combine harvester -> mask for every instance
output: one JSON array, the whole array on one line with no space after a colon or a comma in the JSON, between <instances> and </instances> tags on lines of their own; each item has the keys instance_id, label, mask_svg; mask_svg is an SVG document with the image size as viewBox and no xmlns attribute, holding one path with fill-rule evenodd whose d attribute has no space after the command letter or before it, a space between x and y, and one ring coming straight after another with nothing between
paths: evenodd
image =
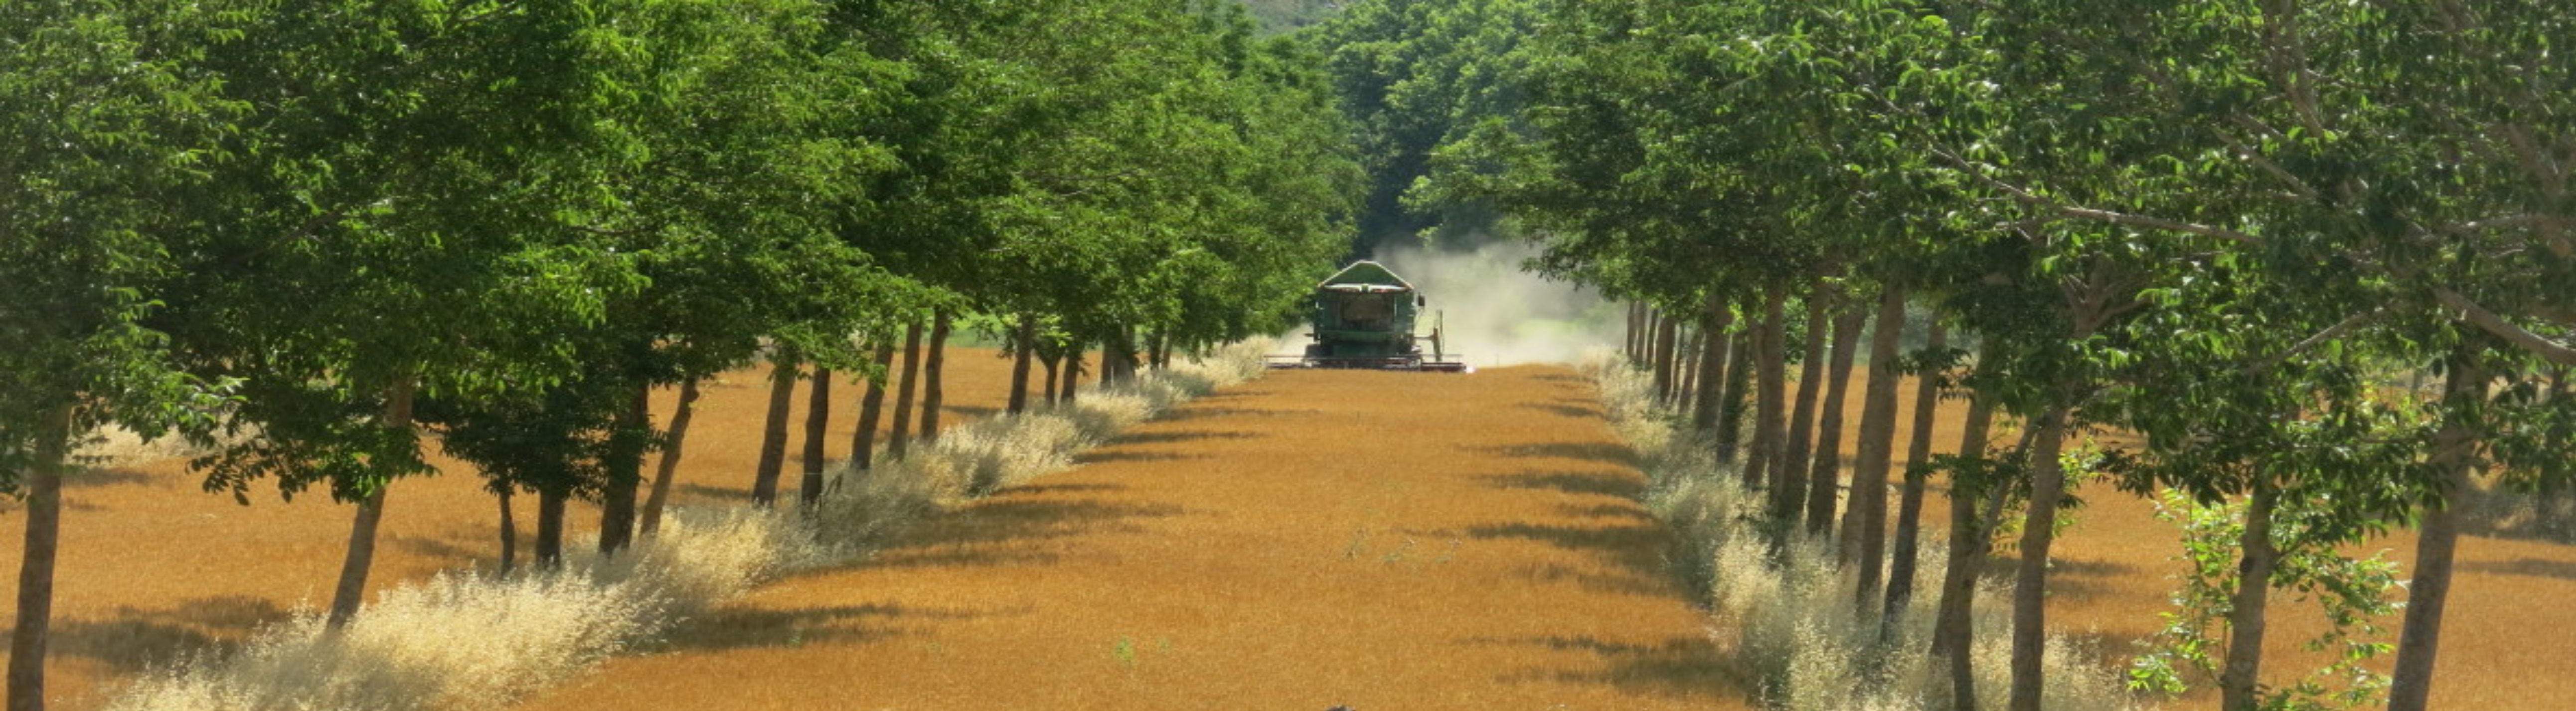
<instances>
[{"instance_id":1,"label":"combine harvester","mask_svg":"<svg viewBox=\"0 0 2576 711\"><path fill-rule=\"evenodd\" d=\"M1311 317L1313 342L1307 345L1303 356L1270 356L1267 365L1272 368L1327 368L1457 372L1473 372L1466 362L1442 351L1441 317L1436 313L1430 336L1416 336L1414 327L1420 309L1428 303L1412 285L1374 261L1358 261L1320 283L1313 295ZM1432 348L1427 358L1420 343L1427 338Z\"/></svg>"}]
</instances>

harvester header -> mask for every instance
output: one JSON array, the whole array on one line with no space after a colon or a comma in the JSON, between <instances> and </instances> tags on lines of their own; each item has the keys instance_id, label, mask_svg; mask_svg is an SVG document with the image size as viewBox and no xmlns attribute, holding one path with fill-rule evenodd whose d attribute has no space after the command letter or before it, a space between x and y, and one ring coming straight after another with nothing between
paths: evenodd
<instances>
[{"instance_id":1,"label":"harvester header","mask_svg":"<svg viewBox=\"0 0 2576 711\"><path fill-rule=\"evenodd\" d=\"M1302 356L1273 356L1269 364L1272 368L1343 368L1467 372L1468 366L1443 351L1440 315L1435 311L1430 335L1416 335L1416 321L1427 300L1415 287L1379 263L1359 260L1319 283L1310 301L1311 339ZM1422 341L1430 342L1430 354L1423 353Z\"/></svg>"}]
</instances>

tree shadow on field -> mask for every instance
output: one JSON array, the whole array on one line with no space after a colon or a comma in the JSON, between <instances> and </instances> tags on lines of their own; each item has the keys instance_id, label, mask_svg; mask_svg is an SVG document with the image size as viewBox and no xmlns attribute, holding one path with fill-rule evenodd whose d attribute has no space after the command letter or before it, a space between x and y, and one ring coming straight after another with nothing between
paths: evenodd
<instances>
[{"instance_id":1,"label":"tree shadow on field","mask_svg":"<svg viewBox=\"0 0 2576 711\"><path fill-rule=\"evenodd\" d=\"M1591 380L1576 374L1556 372L1532 376L1533 380L1541 382L1571 384L1590 384Z\"/></svg>"},{"instance_id":2,"label":"tree shadow on field","mask_svg":"<svg viewBox=\"0 0 2576 711\"><path fill-rule=\"evenodd\" d=\"M2145 581L2161 581L2160 577L2148 574L2136 565L2106 560L2083 558L2053 557L2049 564L2048 587L2051 595L2080 600L2105 595L2116 595ZM2003 559L2005 556L1994 556L1989 559Z\"/></svg>"},{"instance_id":3,"label":"tree shadow on field","mask_svg":"<svg viewBox=\"0 0 2576 711\"><path fill-rule=\"evenodd\" d=\"M1623 525L1585 526L1519 523L1479 525L1466 530L1470 537L1486 540L1519 539L1534 541L1565 550L1599 556L1630 573L1642 576L1669 575L1662 557L1674 545L1670 531L1650 522Z\"/></svg>"},{"instance_id":4,"label":"tree shadow on field","mask_svg":"<svg viewBox=\"0 0 2576 711\"><path fill-rule=\"evenodd\" d=\"M1588 635L1554 635L1505 639L1483 638L1465 640L1464 644L1524 648L1559 653L1580 653L1590 655L1592 663L1531 667L1496 677L1502 683L1555 683L1608 686L1629 694L1685 699L1741 699L1751 691L1751 684L1729 665L1715 643L1704 635L1674 636L1653 644L1610 642Z\"/></svg>"},{"instance_id":5,"label":"tree shadow on field","mask_svg":"<svg viewBox=\"0 0 2576 711\"><path fill-rule=\"evenodd\" d=\"M1058 495L1075 489L1011 488L928 522L898 542L880 551L867 567L917 567L994 566L1047 564L1057 560L1056 552L1030 549L1030 545L1078 536L1147 533L1143 521L1180 516L1189 510L1172 504L1126 502L1094 498L1075 498ZM1125 487L1103 486L1090 492L1113 493Z\"/></svg>"},{"instance_id":6,"label":"tree shadow on field","mask_svg":"<svg viewBox=\"0 0 2576 711\"><path fill-rule=\"evenodd\" d=\"M790 648L818 642L869 642L918 633L902 628L903 623L958 621L1029 613L1027 609L990 611L883 604L809 606L786 609L725 608L702 615L668 637L661 645L670 649L715 650L762 648Z\"/></svg>"},{"instance_id":7,"label":"tree shadow on field","mask_svg":"<svg viewBox=\"0 0 2576 711\"><path fill-rule=\"evenodd\" d=\"M1567 398L1561 398L1547 403L1529 402L1521 403L1516 407L1550 413L1558 416L1575 419L1598 420L1605 418L1607 414L1602 410L1583 401Z\"/></svg>"},{"instance_id":8,"label":"tree shadow on field","mask_svg":"<svg viewBox=\"0 0 2576 711\"><path fill-rule=\"evenodd\" d=\"M128 468L98 468L77 470L61 478L64 489L82 489L124 485L140 485L152 483L155 477L150 473Z\"/></svg>"},{"instance_id":9,"label":"tree shadow on field","mask_svg":"<svg viewBox=\"0 0 2576 711\"><path fill-rule=\"evenodd\" d=\"M2556 560L2524 556L2508 560L2483 560L2463 562L2460 567L2466 571L2484 574L2515 575L2553 578L2576 581L2576 561Z\"/></svg>"},{"instance_id":10,"label":"tree shadow on field","mask_svg":"<svg viewBox=\"0 0 2576 711\"><path fill-rule=\"evenodd\" d=\"M1631 500L1641 497L1646 487L1641 478L1606 472L1594 473L1568 472L1525 472L1505 475L1491 475L1484 477L1502 487L1507 488L1555 491L1570 494L1593 494Z\"/></svg>"},{"instance_id":11,"label":"tree shadow on field","mask_svg":"<svg viewBox=\"0 0 2576 711\"><path fill-rule=\"evenodd\" d=\"M1555 442L1551 443L1506 445L1472 448L1476 452L1491 455L1519 458L1555 458L1604 463L1631 469L1637 468L1641 464L1634 450L1624 445L1606 442Z\"/></svg>"},{"instance_id":12,"label":"tree shadow on field","mask_svg":"<svg viewBox=\"0 0 2576 711\"><path fill-rule=\"evenodd\" d=\"M51 626L49 648L53 654L92 658L128 674L166 666L187 655L220 651L262 628L288 620L291 613L268 599L246 596L214 596L189 599L169 608L155 609L120 607L105 619L59 618Z\"/></svg>"},{"instance_id":13,"label":"tree shadow on field","mask_svg":"<svg viewBox=\"0 0 2576 711\"><path fill-rule=\"evenodd\" d=\"M1245 440L1265 437L1259 432L1231 430L1162 430L1158 431L1138 431L1118 435L1110 439L1103 447L1115 447L1123 445L1177 443L1190 443L1211 440Z\"/></svg>"}]
</instances>

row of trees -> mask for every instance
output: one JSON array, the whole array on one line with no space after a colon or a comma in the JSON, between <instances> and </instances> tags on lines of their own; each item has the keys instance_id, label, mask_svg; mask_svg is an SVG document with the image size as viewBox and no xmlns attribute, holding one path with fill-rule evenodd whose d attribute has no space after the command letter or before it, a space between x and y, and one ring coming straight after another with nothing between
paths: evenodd
<instances>
[{"instance_id":1,"label":"row of trees","mask_svg":"<svg viewBox=\"0 0 2576 711\"><path fill-rule=\"evenodd\" d=\"M440 433L449 452L477 464L495 494L539 496L539 559L558 554L567 500L600 501L604 550L652 530L698 380L766 356L779 384L756 497L776 497L789 392L810 373L820 403L833 369L870 378L858 451L865 458L899 347L895 431L935 434L941 345L964 318L981 318L1020 357L1013 387L1024 392L1032 359L1078 371L1087 347L1112 379L1171 352L1285 329L1309 277L1343 249L1359 173L1317 56L1290 41L1260 41L1234 4L1209 0L1135 2L846 0L326 3L284 12L254 2L12 2L0 24L0 250L0 481L26 501L27 533L10 667L10 709L38 709L67 454L97 426L186 434L216 448L197 462L209 488L246 500L264 484L290 496L317 488L356 507L347 560L329 613L336 624L356 611L392 483L430 473L419 432ZM654 424L646 393L677 384L684 392L667 434ZM643 458L657 445L670 447L639 516ZM804 498L820 493L818 438L809 436Z\"/></svg>"},{"instance_id":2,"label":"row of trees","mask_svg":"<svg viewBox=\"0 0 2576 711\"><path fill-rule=\"evenodd\" d=\"M2563 486L2576 445L2576 408L2563 375L2576 362L2575 95L2554 84L2576 67L2552 42L2576 29L2576 9L2562 3L2189 3L1832 1L1703 3L1674 0L1382 0L1358 3L1325 34L1353 117L1403 153L1375 155L1380 191L1395 190L1420 222L1483 204L1548 246L1540 267L1643 303L1631 347L1719 438L1785 530L1834 531L1868 607L1910 595L1910 543L1927 472L1904 473L1893 573L1883 573L1904 323L1909 307L1932 316L1921 371L1968 361L1953 383L1972 403L1967 446L1942 461L1952 483L1952 557L1933 652L1952 660L1958 709L1973 703L1964 622L1979 550L2019 501L2010 709L2038 707L2049 550L2070 479L2068 442L2090 428L2140 434L2145 444L2100 460L2126 491L2181 490L2203 501L2249 500L2219 679L2225 709L2266 704L2259 670L2266 592L2298 573L2277 565L2286 548L2315 553L2392 526L2413 526L2420 542L2390 694L2390 709L2420 711L2427 702L2463 497L2482 468L2501 486ZM1838 407L1814 411L1860 386L1859 450L1842 480ZM1998 415L2020 423L2018 442L1991 448L1985 434ZM1856 351L1871 353L1865 385L1847 386ZM2438 374L2439 389L2404 388L2402 374ZM1833 490L1844 480L1852 495L1837 524ZM1942 345L1952 332L1976 346L1973 357ZM1700 352L1707 376L1669 364ZM1751 424L1750 444L1736 451L1737 417Z\"/></svg>"}]
</instances>

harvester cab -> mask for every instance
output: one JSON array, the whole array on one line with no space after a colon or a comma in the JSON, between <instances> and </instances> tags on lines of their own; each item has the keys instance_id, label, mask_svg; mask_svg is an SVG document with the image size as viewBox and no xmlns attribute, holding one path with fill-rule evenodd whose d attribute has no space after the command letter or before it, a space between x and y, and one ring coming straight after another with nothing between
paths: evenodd
<instances>
[{"instance_id":1,"label":"harvester cab","mask_svg":"<svg viewBox=\"0 0 2576 711\"><path fill-rule=\"evenodd\" d=\"M1434 312L1429 336L1417 335L1417 321L1428 300L1414 286L1375 261L1355 262L1317 285L1310 304L1311 339L1302 356L1273 356L1268 365L1274 368L1341 368L1467 372L1470 367L1443 351L1440 314ZM1427 355L1422 348L1426 339L1431 347Z\"/></svg>"}]
</instances>

